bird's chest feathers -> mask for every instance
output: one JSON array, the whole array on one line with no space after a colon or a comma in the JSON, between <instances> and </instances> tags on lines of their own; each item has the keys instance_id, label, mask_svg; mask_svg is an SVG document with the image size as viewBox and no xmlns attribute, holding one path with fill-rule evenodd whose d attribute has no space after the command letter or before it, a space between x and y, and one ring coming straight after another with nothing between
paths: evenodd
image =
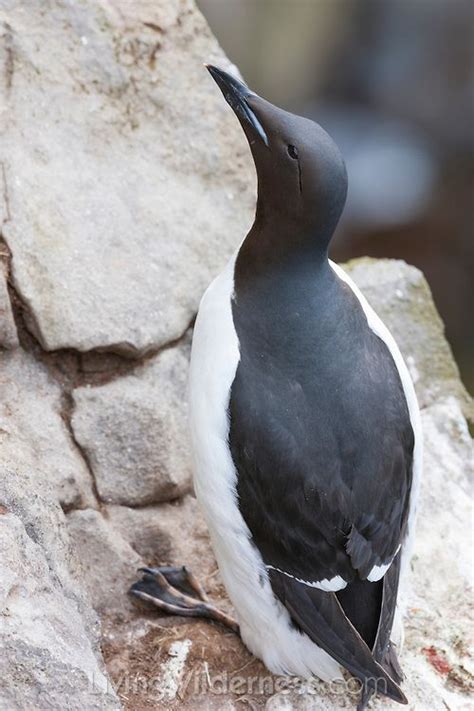
<instances>
[{"instance_id":1,"label":"bird's chest feathers","mask_svg":"<svg viewBox=\"0 0 474 711\"><path fill-rule=\"evenodd\" d=\"M383 345L371 330L358 303L345 287L331 285L325 290L315 284L281 284L273 291L262 289L238 294L233 303L233 317L240 345L241 371L246 378L262 385L272 383L271 392L275 395L295 396L308 401L328 390L335 396L345 388L346 392L357 386L357 382L368 378L373 384L385 377Z\"/></svg>"}]
</instances>

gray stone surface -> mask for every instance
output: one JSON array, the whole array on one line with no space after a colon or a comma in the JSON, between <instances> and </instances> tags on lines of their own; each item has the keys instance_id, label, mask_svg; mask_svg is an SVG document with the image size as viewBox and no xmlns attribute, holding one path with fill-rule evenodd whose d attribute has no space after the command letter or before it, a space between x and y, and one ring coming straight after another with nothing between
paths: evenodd
<instances>
[{"instance_id":1,"label":"gray stone surface","mask_svg":"<svg viewBox=\"0 0 474 711\"><path fill-rule=\"evenodd\" d=\"M52 378L45 367L21 349L0 352L0 463L16 473L25 468L36 471L36 486L44 490L51 489L51 496L65 508L96 506L92 488L92 478L83 459L69 434L62 415L63 405L61 388Z\"/></svg>"},{"instance_id":2,"label":"gray stone surface","mask_svg":"<svg viewBox=\"0 0 474 711\"><path fill-rule=\"evenodd\" d=\"M70 544L63 510L73 506L96 505L90 474L71 438L61 414L61 390L42 364L19 348L14 351L0 353L0 710L11 711L31 709L106 709L119 708L113 690L107 691L105 671L99 650L99 632L98 619L83 590L79 564Z\"/></svg>"},{"instance_id":3,"label":"gray stone surface","mask_svg":"<svg viewBox=\"0 0 474 711\"><path fill-rule=\"evenodd\" d=\"M0 6L1 48L4 80L0 86L0 154L5 170L10 219L4 224L3 235L13 255L12 275L18 291L29 310L28 325L47 349L70 347L83 351L95 348L110 349L136 355L172 341L186 330L211 275L220 269L251 223L255 183L245 140L237 122L202 64L211 60L227 68L229 64L192 0L88 1L78 3L26 0Z\"/></svg>"},{"instance_id":4,"label":"gray stone surface","mask_svg":"<svg viewBox=\"0 0 474 711\"><path fill-rule=\"evenodd\" d=\"M9 296L7 288L6 275L6 270L0 258L0 348L11 349L16 348L19 344L16 326L14 320Z\"/></svg>"},{"instance_id":5,"label":"gray stone surface","mask_svg":"<svg viewBox=\"0 0 474 711\"><path fill-rule=\"evenodd\" d=\"M150 566L170 564L179 560L181 550L176 555L176 550L181 540L188 540L189 529L183 531L182 522L185 517L181 515L183 503L181 498L170 504L160 504L137 508L118 505L107 505L107 517L114 530L118 532L143 559ZM194 532L194 517L190 517L187 511L186 518L190 530Z\"/></svg>"},{"instance_id":6,"label":"gray stone surface","mask_svg":"<svg viewBox=\"0 0 474 711\"><path fill-rule=\"evenodd\" d=\"M421 407L432 404L440 397L455 394L463 406L464 413L472 419L473 415L472 402L460 380L459 371L444 333L444 326L437 311L427 283L421 271L399 260L378 260L367 258L352 260L344 267L350 275L391 331L401 350L410 371Z\"/></svg>"},{"instance_id":7,"label":"gray stone surface","mask_svg":"<svg viewBox=\"0 0 474 711\"><path fill-rule=\"evenodd\" d=\"M131 546L143 558L147 565L188 565L201 580L206 583L207 589L212 593L213 583L206 580L216 569L216 563L210 547L207 526L194 496L188 495L181 499L173 502L136 509L124 506L107 506L107 516L110 524Z\"/></svg>"},{"instance_id":8,"label":"gray stone surface","mask_svg":"<svg viewBox=\"0 0 474 711\"><path fill-rule=\"evenodd\" d=\"M86 453L94 474L99 494L103 502L139 505L159 502L175 498L189 488L191 472L186 417L186 388L189 345L185 344L155 356L132 374L98 387L82 387L73 391L75 406L72 419L72 426L76 439Z\"/></svg>"},{"instance_id":9,"label":"gray stone surface","mask_svg":"<svg viewBox=\"0 0 474 711\"><path fill-rule=\"evenodd\" d=\"M170 565L181 565L185 563L204 581L217 568L209 543L207 529L195 498L188 495L177 501L135 509L126 506L112 505L105 507L100 511L90 509L73 511L67 514L67 529L70 540L79 561L75 575L87 591L94 607L103 617L124 620L126 636L128 633L128 625L137 616L132 613L138 608L127 594L129 587L139 577L138 568L143 566ZM217 578L207 586L211 593L215 589Z\"/></svg>"},{"instance_id":10,"label":"gray stone surface","mask_svg":"<svg viewBox=\"0 0 474 711\"><path fill-rule=\"evenodd\" d=\"M118 709L120 705L98 661L97 655L87 634L83 618L74 598L66 595L42 550L32 534L15 514L6 512L0 515L0 556L2 563L0 582L0 708L9 711L32 709L62 711L66 708L72 711Z\"/></svg>"},{"instance_id":11,"label":"gray stone surface","mask_svg":"<svg viewBox=\"0 0 474 711\"><path fill-rule=\"evenodd\" d=\"M67 525L70 538L80 561L81 578L94 607L99 613L111 615L132 609L132 604L127 595L128 589L137 577L137 569L144 564L142 559L116 529L112 528L106 518L95 509L72 511L67 517Z\"/></svg>"}]
</instances>

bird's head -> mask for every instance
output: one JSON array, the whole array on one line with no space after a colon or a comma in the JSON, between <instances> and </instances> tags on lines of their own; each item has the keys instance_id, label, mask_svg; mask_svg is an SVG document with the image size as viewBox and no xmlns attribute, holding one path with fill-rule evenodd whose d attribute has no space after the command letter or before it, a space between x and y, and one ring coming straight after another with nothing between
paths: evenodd
<instances>
[{"instance_id":1,"label":"bird's head","mask_svg":"<svg viewBox=\"0 0 474 711\"><path fill-rule=\"evenodd\" d=\"M244 84L221 69L208 65L208 69L239 120L248 140L255 164L258 178L258 193L257 220L268 222L275 220L280 224L285 221L317 236L320 240L329 242L342 212L347 194L347 175L345 166L338 148L330 137L317 123L282 110L255 94Z\"/></svg>"}]
</instances>

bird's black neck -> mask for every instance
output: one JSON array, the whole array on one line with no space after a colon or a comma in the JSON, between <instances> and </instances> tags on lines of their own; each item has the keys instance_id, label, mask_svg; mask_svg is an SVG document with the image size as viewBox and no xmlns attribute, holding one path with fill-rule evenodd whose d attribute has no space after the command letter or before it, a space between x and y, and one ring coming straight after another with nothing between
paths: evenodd
<instances>
[{"instance_id":1,"label":"bird's black neck","mask_svg":"<svg viewBox=\"0 0 474 711\"><path fill-rule=\"evenodd\" d=\"M332 233L317 232L314 226L307 224L297 218L282 220L277 214L270 217L257 212L255 221L239 251L236 266L236 274L244 275L249 278L264 278L270 275L284 275L288 278L309 271L316 275L322 275L329 269L328 258L328 247Z\"/></svg>"}]
</instances>

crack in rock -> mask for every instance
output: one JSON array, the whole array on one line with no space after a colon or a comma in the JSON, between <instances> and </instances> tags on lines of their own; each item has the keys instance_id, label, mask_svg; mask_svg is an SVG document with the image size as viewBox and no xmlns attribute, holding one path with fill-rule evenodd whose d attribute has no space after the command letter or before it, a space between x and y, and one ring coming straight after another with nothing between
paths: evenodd
<instances>
[{"instance_id":1,"label":"crack in rock","mask_svg":"<svg viewBox=\"0 0 474 711\"><path fill-rule=\"evenodd\" d=\"M139 357L134 358L115 352L111 348L97 349L83 352L72 348L47 351L35 334L36 328L31 329L31 323L34 318L30 309L22 299L12 280L11 269L12 254L0 232L0 258L2 254L2 246L6 257L8 285L13 314L21 347L48 367L51 373L60 384L70 390L87 385L102 385L133 372L161 353L178 346L188 337L188 333L193 327L196 316L195 314L179 336Z\"/></svg>"},{"instance_id":2,"label":"crack in rock","mask_svg":"<svg viewBox=\"0 0 474 711\"><path fill-rule=\"evenodd\" d=\"M4 80L4 85L7 93L12 89L13 79L15 68L15 62L13 42L13 32L11 27L7 22L3 22L3 29L4 51L5 55L3 72Z\"/></svg>"},{"instance_id":3,"label":"crack in rock","mask_svg":"<svg viewBox=\"0 0 474 711\"><path fill-rule=\"evenodd\" d=\"M104 505L98 490L95 474L90 462L87 454L76 439L71 422L72 414L74 407L74 403L72 395L70 391L63 391L62 396L62 401L61 416L64 422L71 441L84 462L91 478L92 490L101 512ZM77 510L82 507L71 506L67 507L62 506L63 510L65 514L69 513L74 510Z\"/></svg>"},{"instance_id":4,"label":"crack in rock","mask_svg":"<svg viewBox=\"0 0 474 711\"><path fill-rule=\"evenodd\" d=\"M17 330L20 345L49 368L56 380L71 389L85 385L98 385L108 383L119 377L129 374L159 354L180 344L194 324L197 313L194 313L182 332L176 337L157 347L150 347L142 351L135 349L132 344L119 343L84 351L73 348L66 348L51 350L45 348L41 338L41 331L33 309L21 294L15 282L13 274L13 255L4 233L0 229L0 258L5 262L8 289L13 316ZM11 222L12 218L6 168L4 162L0 160L0 174L2 185L1 196L3 204L1 227Z\"/></svg>"},{"instance_id":5,"label":"crack in rock","mask_svg":"<svg viewBox=\"0 0 474 711\"><path fill-rule=\"evenodd\" d=\"M2 226L11 220L10 202L9 197L8 186L6 173L5 162L0 162L2 181L3 185L2 196L4 207L4 215L2 219Z\"/></svg>"}]
</instances>

